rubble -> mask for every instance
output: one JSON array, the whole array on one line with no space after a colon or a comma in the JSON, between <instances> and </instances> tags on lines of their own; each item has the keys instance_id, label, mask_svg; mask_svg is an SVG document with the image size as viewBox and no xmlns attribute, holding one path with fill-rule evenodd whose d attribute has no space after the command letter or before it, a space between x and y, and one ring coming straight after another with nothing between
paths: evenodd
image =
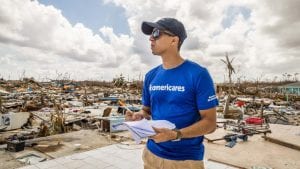
<instances>
[{"instance_id":1,"label":"rubble","mask_svg":"<svg viewBox=\"0 0 300 169\"><path fill-rule=\"evenodd\" d=\"M116 80L112 83L63 81L37 82L32 79L26 79L21 81L3 81L0 85L0 143L7 149L14 150L11 143L15 142L24 143L24 150L18 148L19 152L9 152L17 154L32 151L36 155L24 154L15 158L17 167L35 163L48 159L52 159L113 144L124 144L132 141L128 132L114 130L111 126L125 120L124 116L127 109L136 112L141 108L141 83L125 84L121 81ZM297 150L298 145L288 139L289 137L299 141L299 136L288 136L281 138L272 134L278 131L283 132L281 126L273 128L273 125L283 125L297 127L300 123L300 96L290 94L287 101L286 96L272 91L275 87L268 87L269 84L248 84L217 84L216 88L220 104L217 110L219 123L216 134L223 130L217 137L205 136L209 148L217 144L220 151L227 148L234 149L242 145L253 145L261 134L265 137L258 141L262 144L272 144L268 141L275 142L286 148ZM209 153L208 160L226 164L230 166L251 167L247 164L231 161L220 156ZM263 162L252 166L263 166ZM258 124L251 124L251 119L259 120L252 122ZM142 140L144 145L146 140Z\"/></svg>"}]
</instances>

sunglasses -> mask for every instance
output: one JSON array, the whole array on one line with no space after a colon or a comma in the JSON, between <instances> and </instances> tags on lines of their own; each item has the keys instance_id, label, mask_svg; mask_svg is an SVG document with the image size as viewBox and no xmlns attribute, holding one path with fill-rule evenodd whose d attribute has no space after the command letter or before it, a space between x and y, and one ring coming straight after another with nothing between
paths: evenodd
<instances>
[{"instance_id":1,"label":"sunglasses","mask_svg":"<svg viewBox=\"0 0 300 169\"><path fill-rule=\"evenodd\" d=\"M155 28L154 28L151 35L153 38L154 39L156 40L160 38L159 37L163 34L166 34L170 36L177 36L172 33L166 30L162 30Z\"/></svg>"}]
</instances>

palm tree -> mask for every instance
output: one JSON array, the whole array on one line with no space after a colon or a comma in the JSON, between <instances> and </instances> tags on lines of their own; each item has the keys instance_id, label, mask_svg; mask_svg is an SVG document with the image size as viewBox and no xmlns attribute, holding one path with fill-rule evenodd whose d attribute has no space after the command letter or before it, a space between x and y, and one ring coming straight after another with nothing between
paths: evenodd
<instances>
[{"instance_id":1,"label":"palm tree","mask_svg":"<svg viewBox=\"0 0 300 169\"><path fill-rule=\"evenodd\" d=\"M232 63L234 59L233 57L231 60L231 62L228 57L228 53L226 52L225 58L226 56L226 61L223 59L220 60L225 63L227 67L228 71L229 82L230 86L232 82L232 78L231 77L234 72L235 74L235 71L232 65Z\"/></svg>"},{"instance_id":2,"label":"palm tree","mask_svg":"<svg viewBox=\"0 0 300 169\"><path fill-rule=\"evenodd\" d=\"M297 76L298 75L300 74L298 73L294 73L294 80L297 81L298 81Z\"/></svg>"},{"instance_id":3,"label":"palm tree","mask_svg":"<svg viewBox=\"0 0 300 169\"><path fill-rule=\"evenodd\" d=\"M285 73L283 75L282 73L283 79L283 81L287 81L288 75L289 74Z\"/></svg>"},{"instance_id":4,"label":"palm tree","mask_svg":"<svg viewBox=\"0 0 300 169\"><path fill-rule=\"evenodd\" d=\"M225 63L227 67L229 80L229 91L227 99L225 105L224 111L224 115L226 115L228 113L229 109L229 103L231 99L232 87L232 79L231 77L234 72L235 74L235 71L232 65L232 63L234 59L233 57L230 61L229 59L227 51L225 56L226 58L226 60L222 59L220 60Z\"/></svg>"},{"instance_id":5,"label":"palm tree","mask_svg":"<svg viewBox=\"0 0 300 169\"><path fill-rule=\"evenodd\" d=\"M287 74L287 80L290 81L290 77L293 76L291 74Z\"/></svg>"}]
</instances>

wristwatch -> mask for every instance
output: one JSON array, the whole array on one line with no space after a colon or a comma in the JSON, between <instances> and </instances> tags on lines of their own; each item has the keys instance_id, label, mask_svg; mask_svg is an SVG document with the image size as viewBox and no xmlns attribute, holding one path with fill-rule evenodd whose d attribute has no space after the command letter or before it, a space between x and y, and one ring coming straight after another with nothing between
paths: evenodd
<instances>
[{"instance_id":1,"label":"wristwatch","mask_svg":"<svg viewBox=\"0 0 300 169\"><path fill-rule=\"evenodd\" d=\"M171 141L180 141L182 137L182 134L180 130L178 129L174 129L172 130L176 132L176 138L173 140Z\"/></svg>"}]
</instances>

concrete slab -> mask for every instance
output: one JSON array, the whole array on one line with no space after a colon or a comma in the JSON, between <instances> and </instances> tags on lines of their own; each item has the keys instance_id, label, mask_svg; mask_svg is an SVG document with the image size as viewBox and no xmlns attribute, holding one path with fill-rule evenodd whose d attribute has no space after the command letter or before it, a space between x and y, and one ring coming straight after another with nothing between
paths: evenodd
<instances>
[{"instance_id":1,"label":"concrete slab","mask_svg":"<svg viewBox=\"0 0 300 169\"><path fill-rule=\"evenodd\" d=\"M51 160L45 162L41 162L33 165L20 168L18 169L79 169L143 169L142 152L145 145L126 145L116 144L114 145L107 146L105 147L99 148L89 151L75 154ZM206 160L204 162L207 169L237 169L236 167L232 167L228 165Z\"/></svg>"},{"instance_id":2,"label":"concrete slab","mask_svg":"<svg viewBox=\"0 0 300 169\"><path fill-rule=\"evenodd\" d=\"M270 124L270 128L272 132L273 133L271 133L267 135L268 137L283 141L294 145L300 147L300 126L285 125L275 124Z\"/></svg>"},{"instance_id":3,"label":"concrete slab","mask_svg":"<svg viewBox=\"0 0 300 169\"><path fill-rule=\"evenodd\" d=\"M209 160L214 160L225 163L231 164L237 166L248 168L255 166L274 168L278 168L291 169L299 168L300 164L300 151L299 151L286 147L266 141L262 138L263 134L259 135L256 135L249 137L247 142L242 142L244 141L238 139L237 144L233 148L225 147L226 141L224 140L216 141L212 143L205 142L206 151L205 157ZM211 139L220 138L229 132L224 130L223 128L220 128L216 130L216 132L206 136ZM272 128L272 134L276 135L277 131L279 135L290 137L285 134L282 134L282 132L289 133L293 133L293 130L287 129L294 126L287 126L286 131L279 129ZM294 136L293 138L299 143L299 136ZM276 128L281 128L281 125Z\"/></svg>"},{"instance_id":4,"label":"concrete slab","mask_svg":"<svg viewBox=\"0 0 300 169\"><path fill-rule=\"evenodd\" d=\"M232 148L225 147L226 142L223 140L210 143L205 142L205 162L206 169L224 169L245 168L260 167L294 169L300 166L300 151L292 149L266 141L261 136L263 135L255 135L251 137L250 136L247 142L243 142L242 140L238 140L237 144ZM112 145L107 146L90 150L91 151L80 152L70 155L58 157L58 158L30 166L23 167L22 169L32 168L33 169L40 168L38 169L47 168L79 168L111 169L143 169L142 152L145 145L136 145L129 141L121 143L115 143ZM285 129L276 129L276 126L272 134L276 135L277 131L279 136L283 132L293 134L298 138L297 129L291 129L288 127ZM219 138L223 136L227 133L229 133L222 128L220 128L214 133L208 136L211 138Z\"/></svg>"}]
</instances>

